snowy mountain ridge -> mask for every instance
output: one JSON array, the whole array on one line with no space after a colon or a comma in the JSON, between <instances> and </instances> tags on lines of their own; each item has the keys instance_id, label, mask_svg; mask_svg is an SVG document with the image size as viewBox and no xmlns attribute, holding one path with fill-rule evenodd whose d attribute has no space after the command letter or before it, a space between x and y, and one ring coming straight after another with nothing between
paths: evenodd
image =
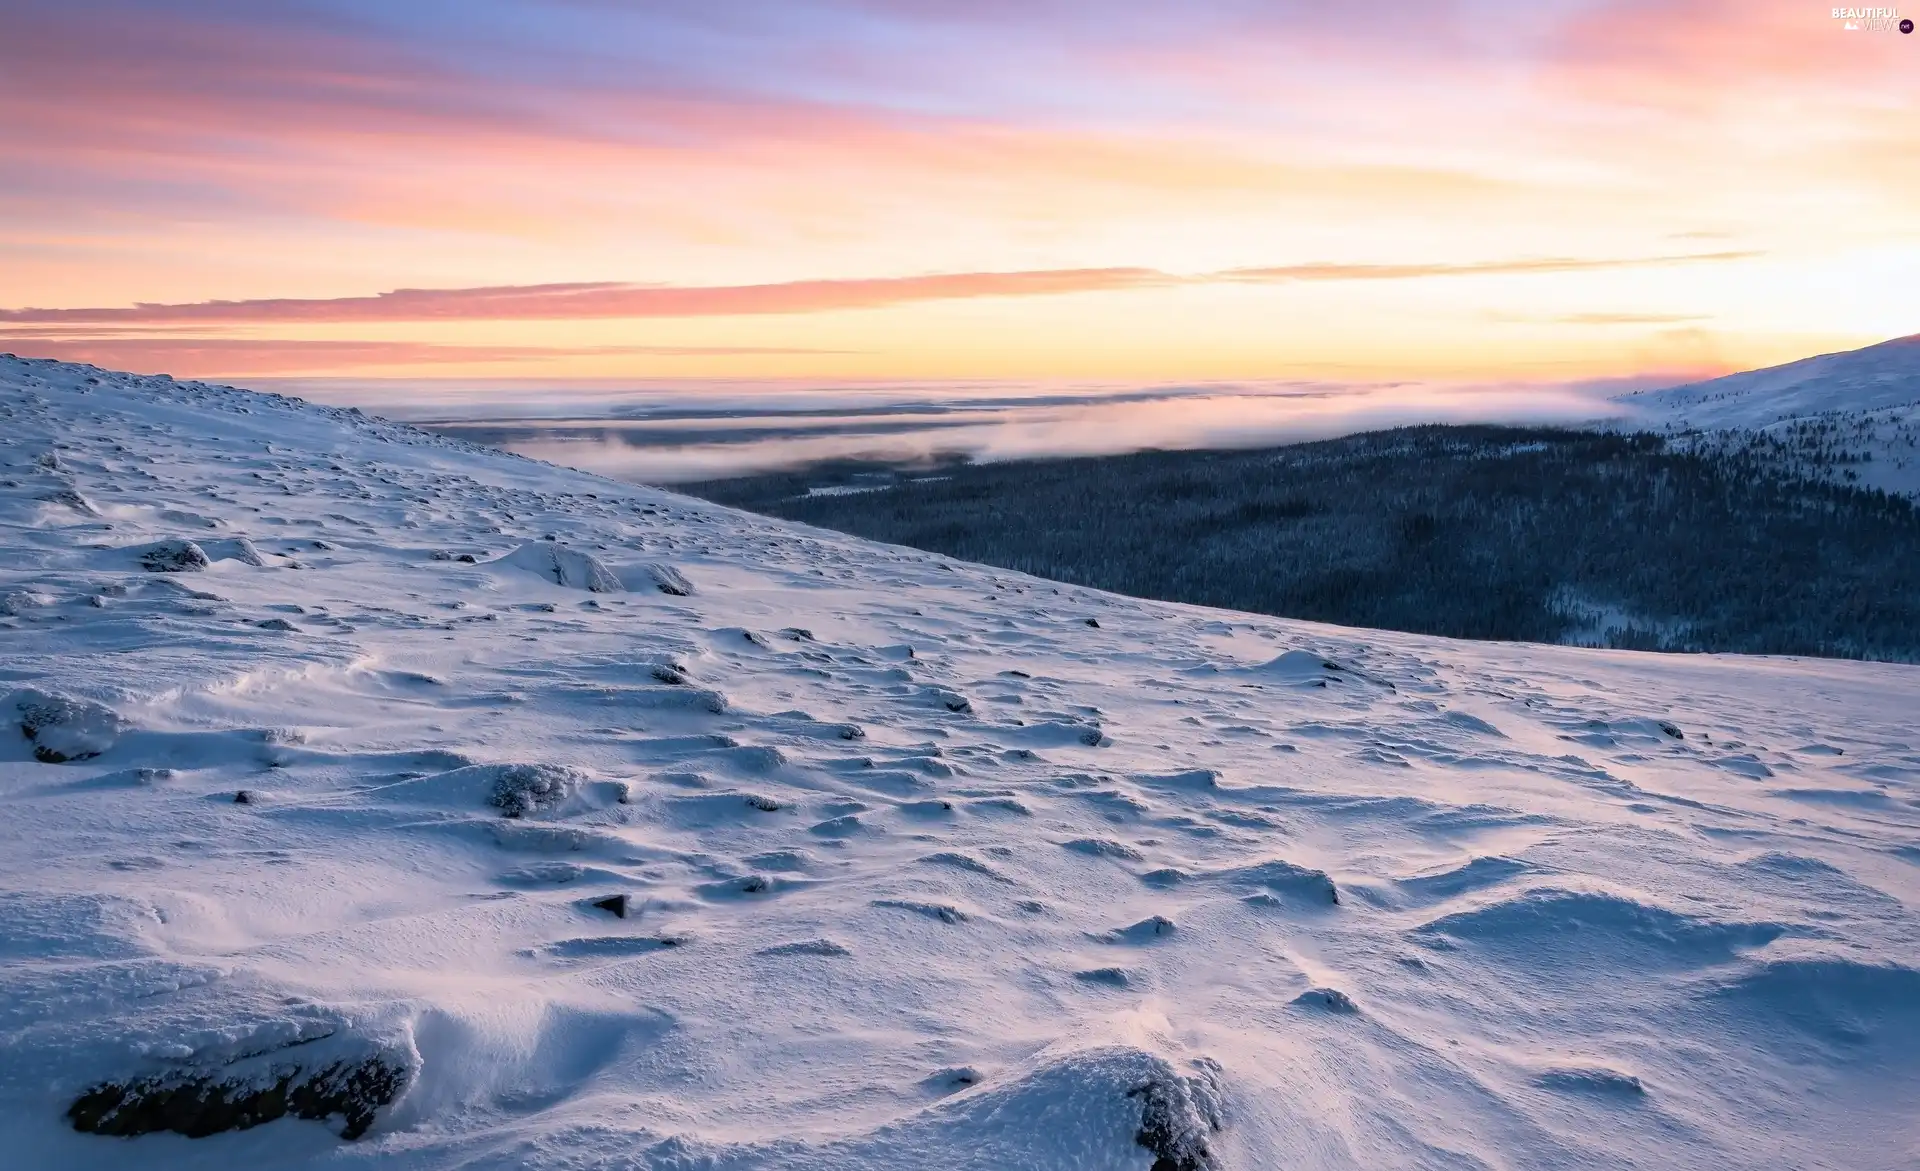
<instances>
[{"instance_id":1,"label":"snowy mountain ridge","mask_svg":"<svg viewBox=\"0 0 1920 1171\"><path fill-rule=\"evenodd\" d=\"M1660 428L1687 434L1704 450L1727 451L1758 449L1791 472L1842 481L1910 496L1920 496L1920 334L1850 351L1821 355L1777 366L1659 390L1636 392L1615 399L1631 412L1620 425Z\"/></svg>"},{"instance_id":2,"label":"snowy mountain ridge","mask_svg":"<svg viewBox=\"0 0 1920 1171\"><path fill-rule=\"evenodd\" d=\"M557 1167L882 1169L1665 1166L1906 1167L1920 1146L1920 916L1920 670L1868 663L1601 652L1359 631L1117 597L764 519L272 395L0 357L0 774L0 1143L25 1167Z\"/></svg>"}]
</instances>

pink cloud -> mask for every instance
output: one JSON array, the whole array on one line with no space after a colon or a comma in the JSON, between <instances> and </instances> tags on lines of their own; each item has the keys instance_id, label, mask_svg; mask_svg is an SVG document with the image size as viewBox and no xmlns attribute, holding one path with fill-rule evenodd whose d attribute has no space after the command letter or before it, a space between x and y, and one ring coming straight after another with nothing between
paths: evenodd
<instances>
[{"instance_id":1,"label":"pink cloud","mask_svg":"<svg viewBox=\"0 0 1920 1171\"><path fill-rule=\"evenodd\" d=\"M1024 296L1148 287L1175 283L1175 278L1144 268L946 274L925 276L843 280L813 280L755 285L692 287L599 283L572 283L456 289L403 289L371 296L323 299L270 299L139 305L121 308L30 309L0 310L0 321L44 323L166 322L331 322L469 320L561 320L785 314L886 307L910 302L991 296Z\"/></svg>"},{"instance_id":2,"label":"pink cloud","mask_svg":"<svg viewBox=\"0 0 1920 1171\"><path fill-rule=\"evenodd\" d=\"M0 347L14 347L24 356L41 357L135 371L161 371L192 377L285 374L389 367L502 364L609 355L661 357L726 357L773 354L807 355L840 353L844 351L756 347L640 346L576 347L452 345L402 341L385 341L248 338L121 337L75 337L0 333Z\"/></svg>"}]
</instances>

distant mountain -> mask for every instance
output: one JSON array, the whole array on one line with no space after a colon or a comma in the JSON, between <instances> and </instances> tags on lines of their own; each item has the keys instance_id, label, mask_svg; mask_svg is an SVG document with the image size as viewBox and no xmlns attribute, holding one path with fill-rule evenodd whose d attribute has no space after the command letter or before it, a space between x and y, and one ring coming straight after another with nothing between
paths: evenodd
<instances>
[{"instance_id":1,"label":"distant mountain","mask_svg":"<svg viewBox=\"0 0 1920 1171\"><path fill-rule=\"evenodd\" d=\"M1920 498L1920 334L1851 351L1817 356L1787 364L1659 390L1638 392L1617 397L1631 412L1614 426L1629 429L1649 428L1692 437L1684 442L1706 453L1743 453L1767 457L1786 474L1836 481Z\"/></svg>"},{"instance_id":2,"label":"distant mountain","mask_svg":"<svg viewBox=\"0 0 1920 1171\"><path fill-rule=\"evenodd\" d=\"M1838 411L1855 412L1885 410L1920 405L1920 333L1852 351L1821 355L1777 366L1664 389L1630 393L1615 400L1634 408L1643 420L1684 423L1697 428L1757 428L1787 420Z\"/></svg>"}]
</instances>

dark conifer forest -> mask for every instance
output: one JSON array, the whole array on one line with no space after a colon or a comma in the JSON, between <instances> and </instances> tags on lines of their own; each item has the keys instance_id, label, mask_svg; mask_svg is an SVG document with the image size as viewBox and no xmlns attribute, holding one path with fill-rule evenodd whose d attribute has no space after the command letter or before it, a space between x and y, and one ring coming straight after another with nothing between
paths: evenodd
<instances>
[{"instance_id":1,"label":"dark conifer forest","mask_svg":"<svg viewBox=\"0 0 1920 1171\"><path fill-rule=\"evenodd\" d=\"M1149 451L1119 456L908 468L844 462L773 474L677 486L679 490L745 509L1055 579L1135 595L1336 623L1470 638L1580 643L1641 649L1815 655L1912 661L1920 658L1920 511L1906 498L1786 473L1759 447L1688 451L1658 435L1425 425L1259 451Z\"/></svg>"}]
</instances>

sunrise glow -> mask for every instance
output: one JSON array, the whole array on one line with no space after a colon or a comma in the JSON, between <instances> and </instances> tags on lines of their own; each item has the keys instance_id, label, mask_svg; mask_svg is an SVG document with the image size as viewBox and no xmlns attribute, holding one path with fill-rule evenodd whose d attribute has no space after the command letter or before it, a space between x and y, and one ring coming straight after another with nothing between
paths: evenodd
<instances>
[{"instance_id":1,"label":"sunrise glow","mask_svg":"<svg viewBox=\"0 0 1920 1171\"><path fill-rule=\"evenodd\" d=\"M1739 369L1912 332L1920 261L1920 37L1845 29L1828 5L1767 0L1321 5L1225 0L1119 5L1072 0L805 0L605 5L324 3L308 7L26 1L0 14L0 350L189 376L368 376L1233 379L1286 377L1551 379Z\"/></svg>"}]
</instances>

